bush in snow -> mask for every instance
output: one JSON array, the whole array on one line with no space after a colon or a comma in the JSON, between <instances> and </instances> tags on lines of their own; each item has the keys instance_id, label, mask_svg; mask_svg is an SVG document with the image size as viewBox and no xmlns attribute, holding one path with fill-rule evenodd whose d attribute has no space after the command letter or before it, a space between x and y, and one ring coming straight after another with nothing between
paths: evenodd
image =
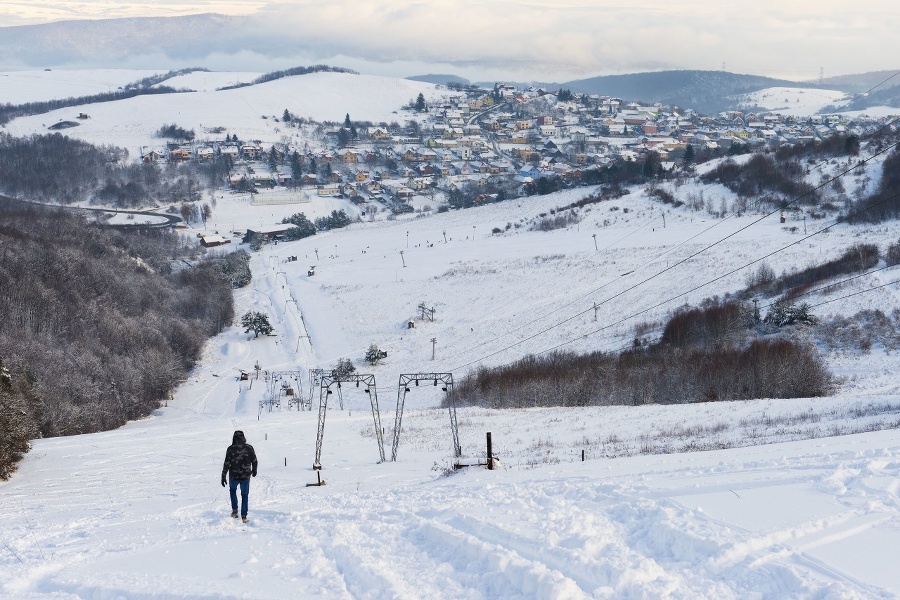
<instances>
[{"instance_id":1,"label":"bush in snow","mask_svg":"<svg viewBox=\"0 0 900 600\"><path fill-rule=\"evenodd\" d=\"M377 365L378 361L387 356L387 352L380 349L375 343L370 345L365 354L365 360L371 365Z\"/></svg>"},{"instance_id":2,"label":"bush in snow","mask_svg":"<svg viewBox=\"0 0 900 600\"><path fill-rule=\"evenodd\" d=\"M256 338L260 334L267 335L273 332L274 330L269 321L268 316L264 313L253 311L249 311L242 316L241 324L245 329L245 333L253 331Z\"/></svg>"}]
</instances>

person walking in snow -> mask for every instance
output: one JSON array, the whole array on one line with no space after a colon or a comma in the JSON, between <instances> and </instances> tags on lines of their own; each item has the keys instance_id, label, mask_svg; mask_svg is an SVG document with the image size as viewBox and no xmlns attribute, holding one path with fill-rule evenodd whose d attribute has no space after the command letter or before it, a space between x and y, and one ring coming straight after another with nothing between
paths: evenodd
<instances>
[{"instance_id":1,"label":"person walking in snow","mask_svg":"<svg viewBox=\"0 0 900 600\"><path fill-rule=\"evenodd\" d=\"M245 524L248 520L248 501L250 477L257 475L257 469L258 461L253 447L247 443L243 431L238 430L233 433L232 443L227 449L221 476L221 483L224 488L230 482L230 497L232 510L231 517L238 518L237 486L240 486L241 494L240 516ZM226 472L228 476L228 482L226 482Z\"/></svg>"}]
</instances>

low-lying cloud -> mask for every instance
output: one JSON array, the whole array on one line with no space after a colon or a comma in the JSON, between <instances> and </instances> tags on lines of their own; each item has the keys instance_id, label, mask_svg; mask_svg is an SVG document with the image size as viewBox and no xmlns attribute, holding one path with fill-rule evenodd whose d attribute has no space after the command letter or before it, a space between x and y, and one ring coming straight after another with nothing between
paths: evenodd
<instances>
[{"instance_id":1,"label":"low-lying cloud","mask_svg":"<svg viewBox=\"0 0 900 600\"><path fill-rule=\"evenodd\" d=\"M265 57L278 63L330 61L338 56L382 74L409 75L413 66L453 69L459 75L473 79L530 73L532 79L561 81L591 75L664 69L718 69L799 79L815 79L823 68L827 75L895 68L900 42L895 34L900 17L889 0L860 0L851 4L841 0L766 0L738 6L731 2L648 0L632 4L603 0L576 2L571 0L520 2L509 0L453 0L372 2L356 0L287 0L264 5L248 0L239 8L253 14L232 15L222 27L196 28L175 34L177 18L155 20L141 44L124 44L117 53L99 48L93 58L102 62L104 53L123 62L144 54L163 53L183 63L202 63L204 58L231 53ZM92 47L86 44L67 54L85 62ZM39 59L66 61L65 53L54 55L52 46ZM211 2L202 2L197 9L215 9ZM266 71L268 64L254 67Z\"/></svg>"}]
</instances>

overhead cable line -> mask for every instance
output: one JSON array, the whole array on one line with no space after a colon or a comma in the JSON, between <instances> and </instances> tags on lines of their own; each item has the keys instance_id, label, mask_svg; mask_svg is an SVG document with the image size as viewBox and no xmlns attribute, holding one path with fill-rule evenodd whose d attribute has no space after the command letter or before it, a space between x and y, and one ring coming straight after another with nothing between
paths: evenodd
<instances>
[{"instance_id":1,"label":"overhead cable line","mask_svg":"<svg viewBox=\"0 0 900 600\"><path fill-rule=\"evenodd\" d=\"M900 141L889 145L790 201L720 239L708 245L687 257L647 278L598 303L597 306L605 304L687 262L777 213L830 184L834 181L892 149L900 146ZM799 243L838 224L838 221L775 251L660 303L632 315L561 344L557 347L564 345L623 322L697 290ZM462 365L456 369L464 368L524 343L591 311L595 307L590 307L559 322L498 350ZM855 213L848 218L858 215L896 197L896 195Z\"/></svg>"},{"instance_id":2,"label":"overhead cable line","mask_svg":"<svg viewBox=\"0 0 900 600\"><path fill-rule=\"evenodd\" d=\"M813 236L827 231L840 222L835 222L783 247L708 281L670 298L632 314L612 323L605 325L587 333L577 336L539 353L547 352L584 338L629 320L635 317L655 309L733 274L745 268L783 251L806 240ZM850 217L857 216L882 204L900 197L900 192L851 215Z\"/></svg>"}]
</instances>

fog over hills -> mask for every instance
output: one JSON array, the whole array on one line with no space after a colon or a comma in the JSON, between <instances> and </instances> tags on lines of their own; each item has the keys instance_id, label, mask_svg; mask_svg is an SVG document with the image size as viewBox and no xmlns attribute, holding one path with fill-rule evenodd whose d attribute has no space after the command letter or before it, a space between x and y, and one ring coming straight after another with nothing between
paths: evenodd
<instances>
[{"instance_id":1,"label":"fog over hills","mask_svg":"<svg viewBox=\"0 0 900 600\"><path fill-rule=\"evenodd\" d=\"M880 83L881 96L857 99L853 108L862 109L879 104L895 105L897 100L883 91L900 83L900 78L889 79L893 71L875 71L811 81L808 76L790 80L716 70L676 70L678 64L698 63L692 57L672 55L668 62L653 59L646 49L624 62L609 62L599 49L567 55L539 36L521 47L510 45L508 31L491 32L496 42L488 45L482 32L470 31L466 43L446 39L444 30L453 28L452 18L439 33L432 24L414 35L413 15L398 16L395 23L382 14L372 16L375 22L368 27L360 23L360 17L345 16L345 27L334 30L332 13L345 13L339 5L329 11L308 3L286 12L273 9L239 17L208 13L185 16L76 20L0 28L0 69L69 68L110 68L179 69L192 65L217 70L267 71L311 64L329 64L375 75L402 76L433 83L480 81L489 87L495 80L530 81L541 87L616 96L646 102L661 102L710 113L738 106L737 96L772 87L825 87L851 93L861 93ZM578 77L598 72L595 63L627 74ZM372 31L395 31L388 37L373 35ZM776 59L769 69L783 68ZM570 29L580 27L576 22L567 22Z\"/></svg>"}]
</instances>

